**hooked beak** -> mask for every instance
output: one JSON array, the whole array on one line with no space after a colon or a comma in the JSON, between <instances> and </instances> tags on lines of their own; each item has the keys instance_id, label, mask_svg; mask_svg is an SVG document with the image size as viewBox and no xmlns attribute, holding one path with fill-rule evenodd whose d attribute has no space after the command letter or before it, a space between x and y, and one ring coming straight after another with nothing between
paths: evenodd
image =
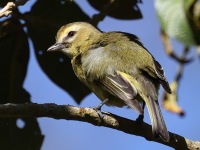
<instances>
[{"instance_id":1,"label":"hooked beak","mask_svg":"<svg viewBox=\"0 0 200 150\"><path fill-rule=\"evenodd\" d=\"M66 47L61 43L55 43L55 44L50 47L49 47L47 51L50 52L62 50L62 49Z\"/></svg>"}]
</instances>

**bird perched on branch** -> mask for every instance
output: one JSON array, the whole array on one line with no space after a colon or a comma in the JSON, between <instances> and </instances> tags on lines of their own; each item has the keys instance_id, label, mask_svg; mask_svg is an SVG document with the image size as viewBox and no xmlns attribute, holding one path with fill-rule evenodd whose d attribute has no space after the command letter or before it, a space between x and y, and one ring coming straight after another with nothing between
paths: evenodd
<instances>
[{"instance_id":1,"label":"bird perched on branch","mask_svg":"<svg viewBox=\"0 0 200 150\"><path fill-rule=\"evenodd\" d=\"M172 92L165 77L163 69L159 63L154 58L143 45L136 36L128 33L118 32L111 32L103 33L88 23L82 22L74 22L61 27L58 32L56 38L56 43L47 50L50 51L61 51L71 59L73 69L77 77L85 84L108 106L116 106L118 107L127 106L135 110L141 115L143 115L143 102L145 102L149 113L152 125L153 135L157 138L159 137L168 142L170 138L158 103L158 91L160 83L168 93Z\"/></svg>"}]
</instances>

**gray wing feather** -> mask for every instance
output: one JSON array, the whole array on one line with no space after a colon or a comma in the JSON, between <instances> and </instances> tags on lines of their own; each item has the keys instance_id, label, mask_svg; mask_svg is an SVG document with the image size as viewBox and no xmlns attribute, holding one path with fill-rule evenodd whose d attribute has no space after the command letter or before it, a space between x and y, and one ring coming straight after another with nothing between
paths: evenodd
<instances>
[{"instance_id":1,"label":"gray wing feather","mask_svg":"<svg viewBox=\"0 0 200 150\"><path fill-rule=\"evenodd\" d=\"M137 111L139 114L143 114L143 109L141 103L136 99L137 93L137 91L135 87L131 84L124 78L119 74L114 74L116 75L110 75L99 81L105 86L103 87L113 95L117 96L118 97L122 100L130 107Z\"/></svg>"},{"instance_id":2,"label":"gray wing feather","mask_svg":"<svg viewBox=\"0 0 200 150\"><path fill-rule=\"evenodd\" d=\"M155 70L156 74L158 77L161 84L165 90L169 93L171 93L171 90L168 82L164 74L164 71L161 65L155 60L154 59Z\"/></svg>"}]
</instances>

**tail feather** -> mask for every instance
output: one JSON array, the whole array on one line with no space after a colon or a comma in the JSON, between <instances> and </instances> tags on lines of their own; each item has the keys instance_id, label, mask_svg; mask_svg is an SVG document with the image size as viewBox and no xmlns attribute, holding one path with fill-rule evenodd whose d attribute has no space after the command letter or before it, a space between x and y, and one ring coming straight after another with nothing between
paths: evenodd
<instances>
[{"instance_id":1,"label":"tail feather","mask_svg":"<svg viewBox=\"0 0 200 150\"><path fill-rule=\"evenodd\" d=\"M156 138L160 137L162 139L167 142L170 140L169 134L166 127L162 114L160 109L159 104L157 100L153 100L150 96L148 101L146 101L147 108L150 116L150 117L152 125L152 129L154 137Z\"/></svg>"}]
</instances>

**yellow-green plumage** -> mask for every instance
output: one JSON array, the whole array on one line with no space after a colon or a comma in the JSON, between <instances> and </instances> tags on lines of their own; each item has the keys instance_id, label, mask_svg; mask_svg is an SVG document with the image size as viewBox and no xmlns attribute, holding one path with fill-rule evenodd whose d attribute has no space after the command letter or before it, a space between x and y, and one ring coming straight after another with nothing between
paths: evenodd
<instances>
[{"instance_id":1,"label":"yellow-green plumage","mask_svg":"<svg viewBox=\"0 0 200 150\"><path fill-rule=\"evenodd\" d=\"M165 141L169 141L169 135L164 122L158 103L158 90L161 83L167 92L171 92L169 85L165 77L161 66L145 48L135 35L119 32L109 32L105 33L101 32L89 24L82 22L75 22L77 23L72 23L65 26L60 29L57 35L57 41L55 45L49 48L49 50L57 50L59 49L72 59L72 66L77 77L84 83L102 100L109 99L106 105L121 107L126 106L130 107L136 110L139 114L143 114L142 101L144 100L147 106L150 116L153 128L153 133L155 137L159 136Z\"/></svg>"}]
</instances>

